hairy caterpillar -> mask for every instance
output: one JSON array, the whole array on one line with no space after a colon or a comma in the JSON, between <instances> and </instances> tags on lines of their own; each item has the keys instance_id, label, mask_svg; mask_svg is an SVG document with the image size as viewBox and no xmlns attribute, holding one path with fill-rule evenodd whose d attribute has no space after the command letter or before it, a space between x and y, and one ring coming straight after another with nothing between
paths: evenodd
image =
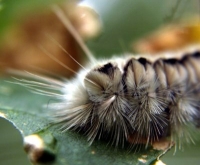
<instances>
[{"instance_id":1,"label":"hairy caterpillar","mask_svg":"<svg viewBox=\"0 0 200 165\"><path fill-rule=\"evenodd\" d=\"M200 72L199 68L200 52L190 53L178 59L171 58L167 59L162 58L152 62L147 59L141 57L137 59L132 57L113 59L96 63L91 66L87 69L80 72L76 78L68 82L56 82L50 81L49 85L47 84L40 84L41 86L50 87L63 93L58 96L52 93L53 97L58 97L62 101L51 105L53 109L53 121L63 124L62 128L66 130L70 129L81 130L87 135L91 144L96 138L100 139L109 138L110 142L117 146L129 140L134 144L141 143L151 143L159 140L163 138L170 137L174 140L184 138L188 141L192 140L188 131L186 128L192 125L197 128L200 124L199 95L200 86L198 81ZM44 94L52 94L43 91ZM33 86L35 84L31 82Z\"/></svg>"},{"instance_id":2,"label":"hairy caterpillar","mask_svg":"<svg viewBox=\"0 0 200 165\"><path fill-rule=\"evenodd\" d=\"M91 56L91 53L85 50L86 53L91 60L91 63L80 71L75 78L67 82L63 81L57 81L43 77L33 76L47 83L22 80L25 86L31 87L38 86L52 90L58 91L58 93L46 90L35 89L36 92L52 96L61 100L60 102L48 105L52 109L51 113L53 122L62 124L62 129L66 130L70 129L83 132L88 137L88 141L91 143L96 139L105 139L114 146L123 146L126 141L132 144L138 144L143 143L148 144L169 137L173 141L184 138L188 141L192 140L189 132L190 126L196 127L200 126L199 93L200 88L199 83L199 78L200 72L198 64L200 59L200 52L189 52L189 54L178 54L175 59L173 56L167 58L163 56L151 58L147 57L129 55L124 57L114 58L107 60L98 61ZM62 21L68 25L66 21Z\"/></svg>"}]
</instances>

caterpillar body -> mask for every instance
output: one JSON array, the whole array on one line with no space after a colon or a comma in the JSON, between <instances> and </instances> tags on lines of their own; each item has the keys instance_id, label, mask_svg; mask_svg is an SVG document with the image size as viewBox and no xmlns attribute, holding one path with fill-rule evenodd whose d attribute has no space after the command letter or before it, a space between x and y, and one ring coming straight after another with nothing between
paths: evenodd
<instances>
[{"instance_id":1,"label":"caterpillar body","mask_svg":"<svg viewBox=\"0 0 200 165\"><path fill-rule=\"evenodd\" d=\"M199 93L200 89L199 81L200 77L199 61L200 63L200 52L194 52L185 55L181 54L178 58L173 58L159 57L151 58L138 56L130 56L95 62L77 73L77 77L67 82L61 81L55 81L44 78L41 79L49 83L46 84L38 84L38 82L33 82L25 85L31 86L38 85L59 91L63 94L58 94L45 91L35 91L45 94L50 95L61 100L57 103L52 103L48 106L52 109L51 117L54 123L62 123L62 127L63 131L71 129L83 132L87 137L90 144L96 139L105 139L114 146L122 146L127 142L134 144L139 144L143 143L148 144L158 141L164 138L171 138L171 141L181 140L192 141L190 130L191 126L196 128L200 126L200 107L199 103L200 95Z\"/></svg>"}]
</instances>

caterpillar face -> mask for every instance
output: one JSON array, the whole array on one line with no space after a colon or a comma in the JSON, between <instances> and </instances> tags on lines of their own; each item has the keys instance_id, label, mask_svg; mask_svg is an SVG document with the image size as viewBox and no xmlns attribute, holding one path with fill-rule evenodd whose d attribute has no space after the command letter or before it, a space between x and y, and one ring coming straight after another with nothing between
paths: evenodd
<instances>
[{"instance_id":1,"label":"caterpillar face","mask_svg":"<svg viewBox=\"0 0 200 165\"><path fill-rule=\"evenodd\" d=\"M200 56L200 52L185 55L178 59L171 58L167 59L162 58L151 61L145 58L140 58L128 57L118 60L109 60L103 63L92 66L83 76L79 76L73 80L69 81L65 86L62 101L54 106L53 111L53 120L57 123L63 123L63 129L70 129L82 131L88 138L91 143L96 139L105 139L115 146L122 145L126 142L130 142L134 144L143 143L152 143L168 137L173 141L183 138L189 141L191 137L189 131L189 126L199 126L200 117L199 102L200 94L199 78L200 72L199 68ZM81 78L81 82L76 80Z\"/></svg>"}]
</instances>

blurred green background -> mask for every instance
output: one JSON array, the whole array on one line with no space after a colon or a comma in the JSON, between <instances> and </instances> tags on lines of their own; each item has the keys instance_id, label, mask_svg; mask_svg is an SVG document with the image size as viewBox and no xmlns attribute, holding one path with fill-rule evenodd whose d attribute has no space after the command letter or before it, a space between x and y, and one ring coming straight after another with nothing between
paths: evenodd
<instances>
[{"instance_id":1,"label":"blurred green background","mask_svg":"<svg viewBox=\"0 0 200 165\"><path fill-rule=\"evenodd\" d=\"M191 1L192 0L167 0L163 1L159 0L117 0L83 0L82 3L88 4L96 10L102 20L103 26L103 32L99 38L88 42L87 44L94 54L99 57L108 57L114 55L121 54L130 50L130 45L132 41L135 41L140 38L166 24L179 21L180 20L194 14L199 14L199 1L195 0ZM30 164L27 159L22 147L22 139L20 133L14 128L12 124L1 118L0 119L0 165L26 165ZM34 0L36 1L26 0L20 0L16 1L12 0L2 0L0 3L0 35L2 36L7 28L11 27L14 23L16 24L19 19L25 16L27 12L39 12L53 3L59 0L44 1ZM186 165L191 164L198 165L200 160L199 153L200 155L200 142L199 144L186 146L183 152L178 150L173 157L173 149L161 159L168 165ZM20 104L27 104L24 102ZM0 106L4 103L1 102Z\"/></svg>"}]
</instances>

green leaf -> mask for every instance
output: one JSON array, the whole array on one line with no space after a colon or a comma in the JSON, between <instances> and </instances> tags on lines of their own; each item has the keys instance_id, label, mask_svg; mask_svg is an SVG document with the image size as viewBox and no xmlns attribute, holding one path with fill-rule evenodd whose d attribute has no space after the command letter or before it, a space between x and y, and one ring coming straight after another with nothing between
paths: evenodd
<instances>
[{"instance_id":1,"label":"green leaf","mask_svg":"<svg viewBox=\"0 0 200 165\"><path fill-rule=\"evenodd\" d=\"M21 133L23 137L27 137L28 135L37 134L44 142L46 148L56 155L55 165L86 165L90 164L97 165L101 164L118 165L126 164L129 165L136 164L141 165L147 165L154 161L162 152L154 150L150 148L146 150L142 150L137 153L129 151L131 150L119 149L113 148L108 146L103 142L99 141L95 142L90 146L85 136L72 131L68 131L62 134L58 127L50 124L48 118L44 118L44 109L47 114L48 110L41 105L48 104L50 98L38 95L33 94L28 91L23 87L1 81L0 100L0 115L14 124Z\"/></svg>"}]
</instances>

